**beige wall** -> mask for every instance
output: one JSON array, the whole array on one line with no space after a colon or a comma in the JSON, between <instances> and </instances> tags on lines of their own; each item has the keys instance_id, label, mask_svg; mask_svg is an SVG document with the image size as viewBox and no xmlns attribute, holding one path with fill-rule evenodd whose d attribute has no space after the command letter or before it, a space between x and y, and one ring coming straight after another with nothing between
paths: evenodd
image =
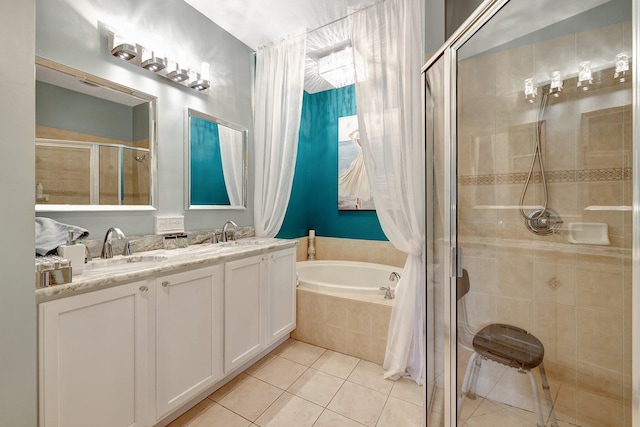
<instances>
[{"instance_id":1,"label":"beige wall","mask_svg":"<svg viewBox=\"0 0 640 427\"><path fill-rule=\"evenodd\" d=\"M367 301L359 301L348 296L332 295L305 289L297 288L297 311L296 328L292 333L293 338L329 349L373 362L381 365L384 360L388 330L393 302L380 297L375 300L371 298Z\"/></svg>"},{"instance_id":2,"label":"beige wall","mask_svg":"<svg viewBox=\"0 0 640 427\"><path fill-rule=\"evenodd\" d=\"M459 63L459 185L458 189L459 235L464 251L464 267L469 271L472 290L467 299L470 320L476 329L487 323L505 322L533 332L545 345L545 365L550 373L552 392L558 394L557 413L562 420L583 425L630 425L631 373L631 211L612 208L631 205L631 83L614 81L611 66L617 53L631 50L631 22L473 58ZM594 67L606 68L593 74L595 86L588 91L577 90L575 77L566 79L560 98L550 97L545 119L542 147L549 193L549 206L559 212L564 222L562 229L552 236L536 236L527 230L517 208L531 160L534 145L537 102L529 105L523 97L524 79L534 76L540 79L559 68L566 75L583 60L594 60ZM479 385L479 392L500 401L531 408L531 395L526 377L489 364ZM608 224L610 245L602 246L569 243L568 226L569 222L595 222ZM542 187L539 173L527 193L525 205L541 204ZM608 67L598 63L596 58L611 58ZM463 354L460 367L463 373L467 354Z\"/></svg>"},{"instance_id":3,"label":"beige wall","mask_svg":"<svg viewBox=\"0 0 640 427\"><path fill-rule=\"evenodd\" d=\"M341 238L323 237L319 236L315 238L316 259L321 260L338 260L368 262L394 266L402 268L406 261L407 255L401 251L397 250L390 241L382 241L362 240ZM302 261L307 260L308 242L308 237L303 237L298 239L297 252L297 260Z\"/></svg>"}]
</instances>

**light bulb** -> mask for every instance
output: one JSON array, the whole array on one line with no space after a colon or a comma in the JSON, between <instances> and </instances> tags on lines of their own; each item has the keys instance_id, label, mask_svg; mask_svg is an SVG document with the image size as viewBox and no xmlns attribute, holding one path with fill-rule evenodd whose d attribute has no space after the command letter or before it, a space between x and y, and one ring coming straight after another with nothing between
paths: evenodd
<instances>
[{"instance_id":1,"label":"light bulb","mask_svg":"<svg viewBox=\"0 0 640 427\"><path fill-rule=\"evenodd\" d=\"M549 93L553 95L554 97L558 97L560 92L562 91L563 86L563 82L562 78L561 73L560 71L555 71L552 73L552 77L550 85Z\"/></svg>"},{"instance_id":2,"label":"light bulb","mask_svg":"<svg viewBox=\"0 0 640 427\"><path fill-rule=\"evenodd\" d=\"M529 78L524 80L524 84L525 86L524 88L525 98L529 103L533 103L537 94L537 89L534 85L533 82L533 78Z\"/></svg>"},{"instance_id":3,"label":"light bulb","mask_svg":"<svg viewBox=\"0 0 640 427\"><path fill-rule=\"evenodd\" d=\"M614 74L614 78L618 79L621 83L625 82L626 78L626 73L629 69L629 58L627 52L623 52L616 55L616 69Z\"/></svg>"},{"instance_id":4,"label":"light bulb","mask_svg":"<svg viewBox=\"0 0 640 427\"><path fill-rule=\"evenodd\" d=\"M591 67L591 61L584 61L579 64L578 79L577 87L581 88L585 91L589 89L589 88L593 83Z\"/></svg>"}]
</instances>

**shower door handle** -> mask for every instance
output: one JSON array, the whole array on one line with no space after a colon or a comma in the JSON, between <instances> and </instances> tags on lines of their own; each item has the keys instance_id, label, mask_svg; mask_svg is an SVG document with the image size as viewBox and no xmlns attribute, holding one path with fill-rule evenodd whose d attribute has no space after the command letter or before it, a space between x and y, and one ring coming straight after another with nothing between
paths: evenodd
<instances>
[{"instance_id":1,"label":"shower door handle","mask_svg":"<svg viewBox=\"0 0 640 427\"><path fill-rule=\"evenodd\" d=\"M462 247L451 247L451 277L463 277L462 256Z\"/></svg>"}]
</instances>

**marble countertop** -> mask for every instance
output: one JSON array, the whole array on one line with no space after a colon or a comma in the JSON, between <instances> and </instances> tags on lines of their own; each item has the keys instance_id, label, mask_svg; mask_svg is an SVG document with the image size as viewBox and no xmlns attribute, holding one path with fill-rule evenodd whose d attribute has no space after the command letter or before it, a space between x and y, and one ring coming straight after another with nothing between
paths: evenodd
<instances>
[{"instance_id":1,"label":"marble countertop","mask_svg":"<svg viewBox=\"0 0 640 427\"><path fill-rule=\"evenodd\" d=\"M203 266L264 253L271 250L295 247L297 240L292 240L271 238L267 239L258 239L252 238L223 243L193 245L186 248L167 250L162 249L135 253L129 256L115 256L111 259L96 259L85 264L83 273L73 278L71 283L36 289L36 303L57 299L88 291L100 289L137 280L143 280L151 276L156 276L182 269Z\"/></svg>"}]
</instances>

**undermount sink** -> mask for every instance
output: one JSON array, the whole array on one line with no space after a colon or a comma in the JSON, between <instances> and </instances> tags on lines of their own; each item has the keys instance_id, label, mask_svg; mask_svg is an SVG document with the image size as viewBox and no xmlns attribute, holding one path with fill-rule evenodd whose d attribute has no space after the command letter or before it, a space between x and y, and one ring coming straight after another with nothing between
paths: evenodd
<instances>
[{"instance_id":1,"label":"undermount sink","mask_svg":"<svg viewBox=\"0 0 640 427\"><path fill-rule=\"evenodd\" d=\"M132 256L120 256L108 259L97 259L91 261L84 265L84 270L91 271L118 270L128 269L143 268L160 263L169 259L165 256L148 255L142 256L130 255Z\"/></svg>"}]
</instances>

